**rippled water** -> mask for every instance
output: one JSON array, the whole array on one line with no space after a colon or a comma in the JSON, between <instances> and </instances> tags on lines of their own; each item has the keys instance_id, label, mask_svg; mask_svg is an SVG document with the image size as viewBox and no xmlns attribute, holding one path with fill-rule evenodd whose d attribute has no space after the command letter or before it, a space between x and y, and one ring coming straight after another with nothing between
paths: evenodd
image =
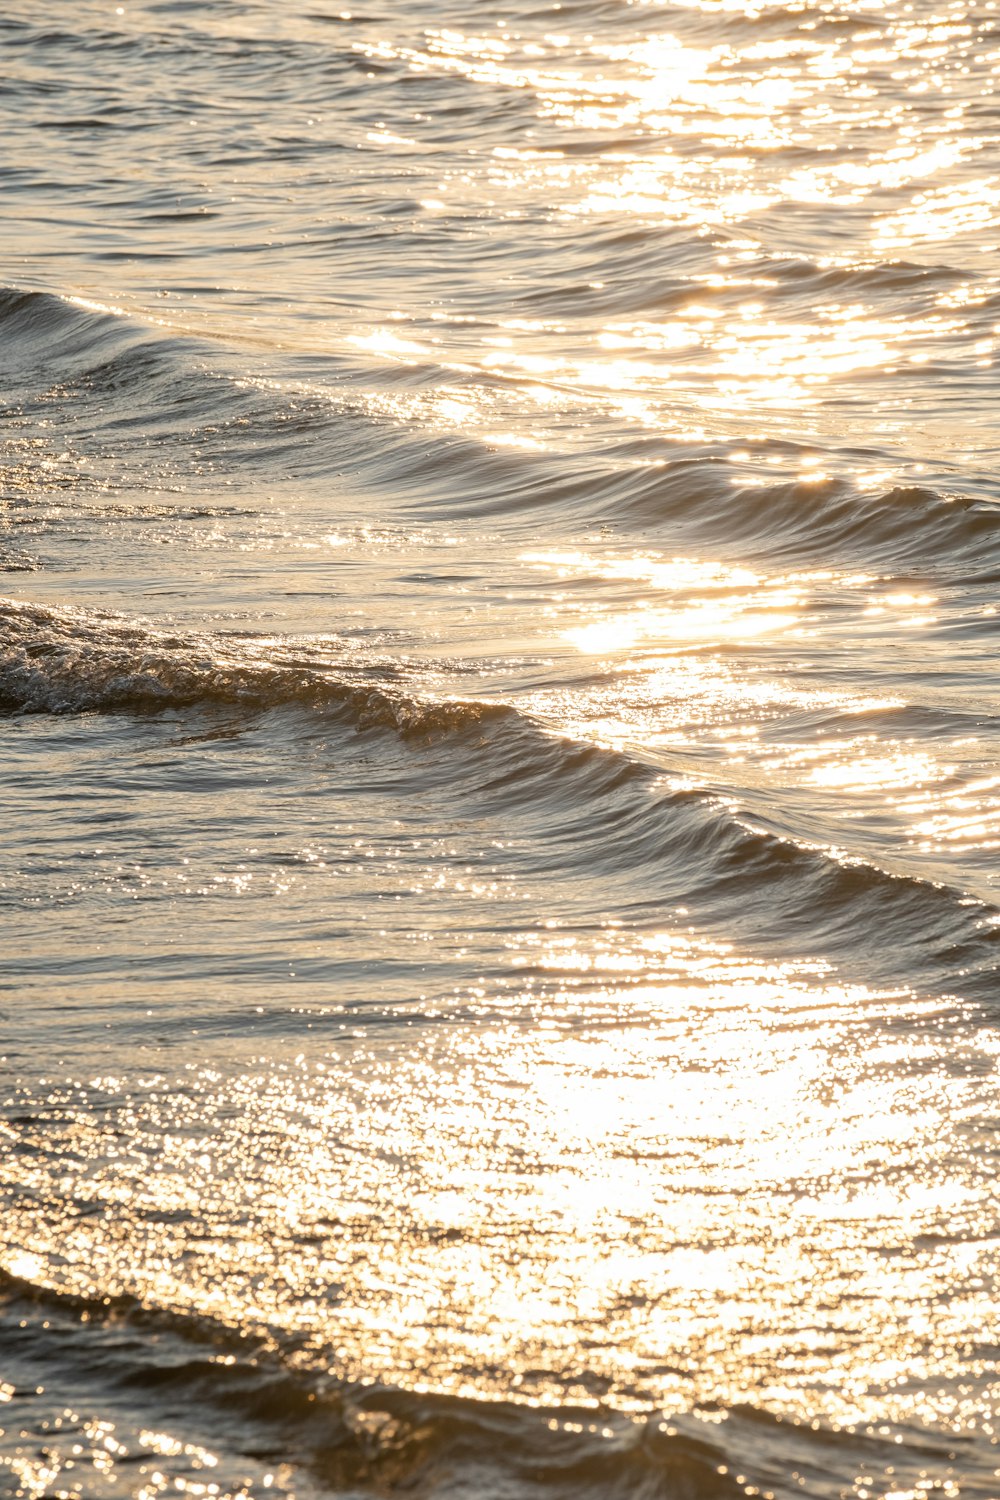
<instances>
[{"instance_id":1,"label":"rippled water","mask_svg":"<svg viewBox=\"0 0 1000 1500\"><path fill-rule=\"evenodd\" d=\"M1000 11L991 0L714 0L416 1L337 10L320 0L16 3L4 12L0 569L0 728L5 770L0 1009L0 1494L26 1500L418 1494L432 1500L996 1499L1000 693L996 659L1000 532L995 356L1000 324Z\"/></svg>"}]
</instances>

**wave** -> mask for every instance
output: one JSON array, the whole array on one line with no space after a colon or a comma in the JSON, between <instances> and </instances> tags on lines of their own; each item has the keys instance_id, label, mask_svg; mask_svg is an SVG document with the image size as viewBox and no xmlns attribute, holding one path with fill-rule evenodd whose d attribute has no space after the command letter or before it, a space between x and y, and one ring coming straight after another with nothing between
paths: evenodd
<instances>
[{"instance_id":1,"label":"wave","mask_svg":"<svg viewBox=\"0 0 1000 1500\"><path fill-rule=\"evenodd\" d=\"M510 711L496 705L451 701L422 703L403 694L315 668L289 667L251 658L218 639L178 637L120 617L2 600L0 604L0 709L4 713L144 713L198 706L229 706L258 710L295 705L348 713L358 728L388 727L405 737L463 730Z\"/></svg>"},{"instance_id":2,"label":"wave","mask_svg":"<svg viewBox=\"0 0 1000 1500\"><path fill-rule=\"evenodd\" d=\"M682 314L693 304L736 310L746 299L746 283L742 278L732 283L705 284L696 248L677 227L645 226L624 231L614 226L588 239L585 261L578 252L573 276L520 294L519 306L563 318ZM755 280L754 297L766 306L847 296L872 299L884 313L913 316L917 312L932 312L941 294L968 283L968 270L952 265L876 259L855 263L833 264L803 255L762 255L742 263L742 277ZM968 315L988 320L990 300L968 309Z\"/></svg>"},{"instance_id":3,"label":"wave","mask_svg":"<svg viewBox=\"0 0 1000 1500\"><path fill-rule=\"evenodd\" d=\"M756 457L735 456L723 442L683 449L654 439L619 443L579 455L513 453L476 438L394 419L364 387L374 376L382 385L400 371L363 372L335 355L323 360L320 381L243 374L217 346L141 325L112 311L89 308L43 292L0 289L0 329L12 371L24 373L17 399L24 407L24 388L59 392L77 444L90 445L97 460L111 443L117 451L109 486L140 485L145 454L158 490L165 482L164 453L210 485L221 464L227 476L276 484L328 483L343 470L420 516L509 518L516 525L530 512L570 526L601 525L669 542L787 563L836 560L889 569L990 577L1000 571L1000 506L992 500L922 484L898 484L865 492L845 477L776 479L769 457L794 466L803 449L779 440L756 441ZM56 481L30 448L22 455L23 481L43 489ZM460 390L469 376L429 366L425 376ZM879 463L885 456L847 450L829 463ZM497 388L520 384L493 376ZM46 393L46 422L54 413Z\"/></svg>"},{"instance_id":4,"label":"wave","mask_svg":"<svg viewBox=\"0 0 1000 1500\"><path fill-rule=\"evenodd\" d=\"M773 1493L826 1498L833 1474L848 1482L860 1462L903 1473L910 1465L944 1469L960 1439L918 1430L838 1430L778 1416L747 1404L723 1409L714 1404L666 1418L655 1412L625 1414L603 1406L533 1406L510 1400L477 1399L339 1378L321 1350L301 1351L289 1336L228 1326L217 1319L144 1304L130 1295L80 1295L0 1271L0 1326L10 1362L24 1361L36 1379L58 1370L60 1389L80 1388L76 1403L93 1410L114 1391L127 1390L133 1420L167 1426L184 1439L210 1424L213 1446L227 1457L295 1463L325 1489L432 1495L474 1493L487 1500L508 1496L577 1500L738 1500L765 1485Z\"/></svg>"},{"instance_id":5,"label":"wave","mask_svg":"<svg viewBox=\"0 0 1000 1500\"><path fill-rule=\"evenodd\" d=\"M515 1484L520 1495L625 1497L664 1500L728 1500L743 1496L706 1421L703 1436L688 1434L658 1419L637 1420L590 1408L543 1407L414 1392L382 1385L350 1383L284 1355L274 1337L247 1335L210 1319L146 1306L129 1296L91 1297L59 1292L0 1271L0 1309L10 1356L29 1343L34 1365L57 1363L63 1384L73 1375L86 1387L88 1403L99 1399L102 1388L127 1386L133 1405L146 1410L166 1407L201 1422L210 1413L219 1444L249 1457L292 1457L325 1487L413 1493L450 1492L460 1475L481 1494L499 1493Z\"/></svg>"},{"instance_id":6,"label":"wave","mask_svg":"<svg viewBox=\"0 0 1000 1500\"><path fill-rule=\"evenodd\" d=\"M666 903L681 901L693 908L700 923L755 946L801 959L803 952L850 960L876 982L898 982L901 974L952 993L994 995L1000 935L993 910L955 890L799 838L759 814L752 821L706 790L679 788L664 776L664 766L637 748L626 752L566 738L504 702L457 698L432 699L408 689L404 668L389 661L352 666L299 656L284 660L274 643L247 638L177 636L124 617L0 600L0 710L4 713L83 713L140 714L217 708L257 714L296 708L332 726L438 744L431 776L443 777L487 821L521 817L532 832L530 851L520 853L526 873L576 871L597 885L593 918L603 917L612 904L634 923L658 921Z\"/></svg>"},{"instance_id":7,"label":"wave","mask_svg":"<svg viewBox=\"0 0 1000 1500\"><path fill-rule=\"evenodd\" d=\"M621 535L634 529L674 545L710 546L745 560L855 562L900 573L913 569L962 576L1000 567L1000 505L961 493L942 492L928 486L903 484L865 493L845 479L772 481L763 478L764 464L734 463L726 454L705 452L622 469L591 458L571 471L504 456L502 484L485 486L482 455L467 443L451 445L447 458L449 478L461 480L459 503L465 513L493 516L536 508L560 509L594 525L608 525Z\"/></svg>"},{"instance_id":8,"label":"wave","mask_svg":"<svg viewBox=\"0 0 1000 1500\"><path fill-rule=\"evenodd\" d=\"M906 1474L947 1473L963 1446L970 1495L991 1494L988 1463L983 1490L973 1480L970 1440L912 1425L833 1428L745 1403L724 1407L712 1401L667 1418L655 1411L619 1412L606 1406L530 1405L502 1399L479 1399L339 1378L323 1349L303 1351L286 1335L235 1328L215 1318L146 1304L127 1294L84 1296L0 1271L0 1325L10 1361L27 1363L34 1379L58 1372L60 1389L78 1390L77 1403L86 1411L127 1390L131 1418L196 1440L208 1428L214 1450L229 1459L292 1463L326 1490L452 1496L473 1493L485 1500L559 1500L736 1500L754 1493L827 1500L833 1483L845 1493L860 1466L883 1472L893 1494Z\"/></svg>"},{"instance_id":9,"label":"wave","mask_svg":"<svg viewBox=\"0 0 1000 1500\"><path fill-rule=\"evenodd\" d=\"M16 366L19 357L26 364L36 364L39 358L53 353L61 362L68 364L75 357L93 357L107 347L143 337L139 325L114 314L110 309L90 308L85 304L47 292L29 290L0 286L0 326L3 330L6 357Z\"/></svg>"},{"instance_id":10,"label":"wave","mask_svg":"<svg viewBox=\"0 0 1000 1500\"><path fill-rule=\"evenodd\" d=\"M218 420L247 402L236 383L215 377L207 367L215 350L207 342L142 323L114 308L44 292L2 287L0 291L0 331L4 340L6 379L16 378L12 394L21 405L34 393L93 400L98 428L150 425L153 429L187 418L202 408L205 420ZM128 398L106 412L101 402L118 397Z\"/></svg>"}]
</instances>

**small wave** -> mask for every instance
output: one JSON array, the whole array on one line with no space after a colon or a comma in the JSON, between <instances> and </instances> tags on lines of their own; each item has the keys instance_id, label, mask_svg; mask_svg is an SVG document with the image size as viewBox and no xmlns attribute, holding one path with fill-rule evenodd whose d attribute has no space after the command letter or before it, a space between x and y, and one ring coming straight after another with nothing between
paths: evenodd
<instances>
[{"instance_id":1,"label":"small wave","mask_svg":"<svg viewBox=\"0 0 1000 1500\"><path fill-rule=\"evenodd\" d=\"M203 407L206 419L225 417L227 408L246 403L236 384L215 378L204 368L211 351L202 341L150 327L114 309L40 292L0 287L0 334L3 338L8 374L17 374L17 395L23 401L26 391L57 387L80 398L90 396L99 402L123 396L122 410L99 411L96 426L147 424L155 428Z\"/></svg>"},{"instance_id":2,"label":"small wave","mask_svg":"<svg viewBox=\"0 0 1000 1500\"><path fill-rule=\"evenodd\" d=\"M293 705L348 712L359 728L387 727L406 737L461 731L510 712L497 705L458 701L426 702L315 668L282 666L263 660L254 661L216 640L181 638L120 617L69 609L59 610L7 600L0 602L0 711L8 713L140 713L214 705L260 710Z\"/></svg>"},{"instance_id":3,"label":"small wave","mask_svg":"<svg viewBox=\"0 0 1000 1500\"><path fill-rule=\"evenodd\" d=\"M668 902L691 904L702 923L775 954L822 954L860 964L875 982L897 982L902 974L965 995L994 993L1000 933L991 911L958 891L805 841L742 817L708 791L679 789L666 781L655 758L568 739L503 703L467 699L427 699L392 681L387 663L350 668L304 659L278 660L274 646L230 638L176 636L123 617L0 600L0 712L144 714L219 707L259 713L295 707L361 731L388 731L406 741L448 740L453 750L439 756L440 770L485 818L502 821L518 814L533 828L534 870L600 872L602 914L612 900L632 921L657 920Z\"/></svg>"},{"instance_id":4,"label":"small wave","mask_svg":"<svg viewBox=\"0 0 1000 1500\"><path fill-rule=\"evenodd\" d=\"M683 272L691 253L675 228L647 226L622 234L616 229L595 235L588 245L588 263L583 267L574 264L574 277L524 292L518 300L525 309L542 309L561 318L682 314L693 304L737 308L747 295L745 282L706 284L702 275L693 280ZM930 312L940 294L968 281L968 273L951 265L876 260L854 264L830 264L809 257L762 255L743 264L744 276L756 279L755 295L766 305L793 305L801 300L846 296L871 298L884 313L898 299L900 313L911 316L918 310ZM689 268L700 274L697 262Z\"/></svg>"},{"instance_id":5,"label":"small wave","mask_svg":"<svg viewBox=\"0 0 1000 1500\"><path fill-rule=\"evenodd\" d=\"M474 1493L483 1500L738 1500L756 1494L824 1500L834 1491L847 1494L858 1472L883 1473L886 1483L872 1494L895 1494L907 1476L949 1475L958 1447L964 1447L970 1495L991 1495L988 1459L979 1484L973 1480L974 1453L968 1439L911 1425L837 1429L744 1403L726 1407L710 1402L667 1418L649 1409L627 1414L602 1405L531 1405L508 1399L479 1399L341 1378L323 1348L301 1348L293 1336L229 1326L218 1318L147 1304L128 1294L80 1294L0 1270L0 1329L10 1364L24 1367L31 1380L52 1380L85 1411L115 1406L124 1391L135 1432L126 1464L143 1456L143 1428L165 1428L177 1439L209 1440L215 1456L228 1460L291 1464L326 1491L452 1497ZM9 1400L43 1392L6 1384Z\"/></svg>"},{"instance_id":6,"label":"small wave","mask_svg":"<svg viewBox=\"0 0 1000 1500\"><path fill-rule=\"evenodd\" d=\"M591 1408L538 1408L507 1401L477 1400L346 1381L313 1366L269 1336L245 1334L210 1319L147 1306L127 1295L81 1297L0 1272L0 1316L8 1325L11 1353L29 1341L35 1365L58 1364L62 1383L75 1376L93 1402L104 1388L125 1386L139 1410L167 1407L191 1421L211 1412L221 1446L252 1457L291 1458L327 1488L428 1494L447 1493L467 1483L483 1496L522 1495L673 1500L735 1500L746 1492L731 1475L712 1423L689 1421L699 1432L683 1432L656 1417L635 1419Z\"/></svg>"},{"instance_id":7,"label":"small wave","mask_svg":"<svg viewBox=\"0 0 1000 1500\"><path fill-rule=\"evenodd\" d=\"M864 493L846 481L834 478L815 481L799 479L776 483L738 483L731 468L720 460L680 459L642 473L614 508L633 521L670 523L673 535L716 545L739 544L742 557L757 553L773 559L784 557L854 558L900 571L913 566L962 566L1000 563L1000 507L959 495L946 495L926 486L902 485Z\"/></svg>"},{"instance_id":8,"label":"small wave","mask_svg":"<svg viewBox=\"0 0 1000 1500\"><path fill-rule=\"evenodd\" d=\"M65 362L90 350L97 357L114 346L146 341L151 337L150 329L121 311L80 298L64 297L51 292L0 285L0 329L3 333L5 353L8 359L21 353L27 361L53 351Z\"/></svg>"},{"instance_id":9,"label":"small wave","mask_svg":"<svg viewBox=\"0 0 1000 1500\"><path fill-rule=\"evenodd\" d=\"M462 510L487 516L549 506L626 532L638 526L647 537L651 527L668 533L672 542L736 550L741 559L855 561L900 572L912 567L982 571L1000 567L1000 506L959 493L942 493L928 486L903 484L864 492L843 478L797 479L778 482L755 475L752 464L736 464L725 455L700 454L624 468L595 458L568 471L507 454L497 461L497 474L468 440L450 446L445 463L450 480L459 480ZM410 470L410 484L425 487L427 478Z\"/></svg>"},{"instance_id":10,"label":"small wave","mask_svg":"<svg viewBox=\"0 0 1000 1500\"><path fill-rule=\"evenodd\" d=\"M364 483L427 515L512 518L531 511L566 518L576 530L583 523L669 534L670 540L783 562L838 559L900 571L916 569L989 577L1000 572L1000 505L916 483L863 491L845 477L776 479L766 459L777 454L791 465L801 449L771 438L759 458L734 457L722 444L664 457L662 444L628 442L568 459L565 455L499 451L486 440L442 431L429 442L425 431L390 419L349 383L337 387L267 379L225 368L218 349L190 337L152 329L110 310L94 309L46 293L0 288L0 326L13 370L23 366L29 386L56 381L73 406L74 432L79 428L80 402L88 403L88 422L96 443L175 444L193 462L223 460L229 472L264 472L270 482L325 480L348 465ZM340 368L335 359L324 364L324 382ZM442 378L438 367L428 367L420 377ZM899 267L899 275L918 275L919 268ZM463 379L452 372L447 379L460 388Z\"/></svg>"},{"instance_id":11,"label":"small wave","mask_svg":"<svg viewBox=\"0 0 1000 1500\"><path fill-rule=\"evenodd\" d=\"M182 472L215 474L215 463L223 463L228 474L239 473L242 464L277 486L290 474L327 478L357 450L357 422L366 413L362 403L344 392L321 399L315 392L256 378L236 367L236 355L193 335L139 321L120 310L42 292L0 287L0 337L4 342L7 413L19 418L8 446L38 487L44 488L51 476L33 473L38 454L32 446L18 448L17 430L28 417L44 419L47 430L60 418L68 429L64 443L109 471L105 487L122 488L122 459L129 455L128 486L139 489L151 461L155 488L162 489L164 455L173 449L172 464ZM407 435L374 420L372 433L388 436L391 450L409 446ZM328 375L337 360L327 359Z\"/></svg>"}]
</instances>

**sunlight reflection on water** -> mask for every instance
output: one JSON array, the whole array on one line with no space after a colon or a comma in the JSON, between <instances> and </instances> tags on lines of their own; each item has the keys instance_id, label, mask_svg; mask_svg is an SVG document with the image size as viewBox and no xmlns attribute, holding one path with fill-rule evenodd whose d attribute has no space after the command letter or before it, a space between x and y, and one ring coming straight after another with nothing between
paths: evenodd
<instances>
[{"instance_id":1,"label":"sunlight reflection on water","mask_svg":"<svg viewBox=\"0 0 1000 1500\"><path fill-rule=\"evenodd\" d=\"M908 1500L954 1492L963 1462L978 1500L992 1500L994 1380L996 1040L990 986L1000 830L994 616L998 547L994 364L998 335L995 4L690 0L483 12L420 0L358 13L261 5L81 4L72 16L12 15L8 253L19 288L0 292L7 355L1 562L26 605L1 604L4 764L23 805L7 834L0 884L22 991L4 1013L3 1268L33 1284L4 1329L40 1348L69 1315L47 1287L81 1294L62 1346L117 1414L123 1352L167 1347L153 1313L204 1315L205 1358L186 1348L178 1437L160 1411L131 1412L146 1488L130 1485L113 1418L86 1414L12 1438L18 1495L84 1492L83 1455L114 1495L211 1494L216 1455L185 1427L245 1336L299 1375L529 1409L577 1403L598 1422L655 1411L721 1426L756 1415L775 1493ZM246 1496L240 1463L261 1460L254 1491L306 1496L297 1443L323 1391L300 1386L268 1470L269 1387L219 1471L219 1496ZM467 1494L444 1458L438 1471L336 1470L340 1492ZM792 1466L779 1416L818 1434L808 1477ZM498 1438L496 1495L535 1500ZM0 1409L45 1393L42 1378L0 1388ZM657 1469L619 1493L667 1492ZM873 1433L893 1446L876 1480ZM88 1319L111 1329L95 1358ZM585 1492L581 1458L561 1494Z\"/></svg>"}]
</instances>

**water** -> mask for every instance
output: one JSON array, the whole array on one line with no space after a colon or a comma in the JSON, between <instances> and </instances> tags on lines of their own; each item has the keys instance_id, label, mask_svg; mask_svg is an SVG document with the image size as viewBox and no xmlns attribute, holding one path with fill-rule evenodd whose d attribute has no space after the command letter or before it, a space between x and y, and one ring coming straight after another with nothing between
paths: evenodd
<instances>
[{"instance_id":1,"label":"water","mask_svg":"<svg viewBox=\"0 0 1000 1500\"><path fill-rule=\"evenodd\" d=\"M1000 11L986 0L504 4L393 0L356 10L272 1L14 3L4 14L0 735L4 752L0 1110L0 1494L22 1499L418 1495L434 1500L996 1499L998 839L1000 497L996 393Z\"/></svg>"}]
</instances>

